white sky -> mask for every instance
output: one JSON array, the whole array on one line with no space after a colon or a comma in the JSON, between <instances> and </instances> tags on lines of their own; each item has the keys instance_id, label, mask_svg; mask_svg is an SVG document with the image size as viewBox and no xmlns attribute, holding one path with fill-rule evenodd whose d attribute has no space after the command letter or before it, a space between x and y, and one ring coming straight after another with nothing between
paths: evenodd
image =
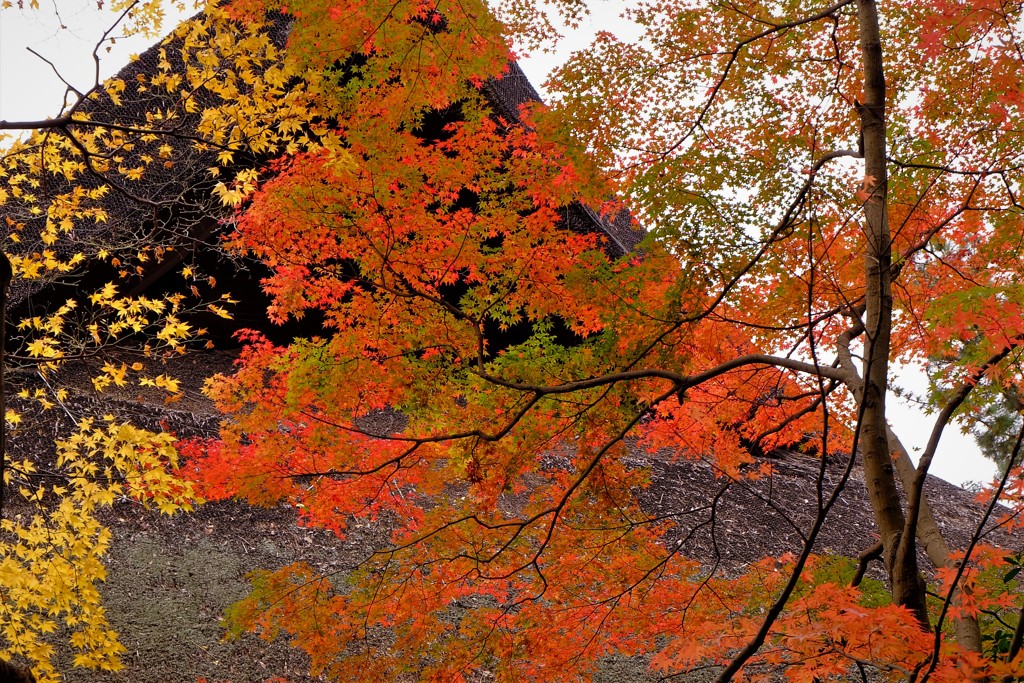
<instances>
[{"instance_id":1,"label":"white sky","mask_svg":"<svg viewBox=\"0 0 1024 683\"><path fill-rule=\"evenodd\" d=\"M43 0L40 11L0 10L0 120L33 120L54 116L60 111L65 87L45 62L25 50L30 47L55 64L63 77L78 89L85 90L92 86L94 78L93 48L115 17L107 11L97 11L96 0ZM955 483L989 481L995 474L994 464L980 456L972 438L964 436L954 424L947 428L930 473ZM535 86L541 89L548 72L566 58L572 49L585 45L597 30L615 29L623 25L616 3L594 0L591 18L585 20L579 29L570 33L554 54L538 54L522 60L521 64ZM892 397L889 409L890 418L895 430L913 454L926 443L933 424L918 408ZM126 64L130 54L144 51L153 41L133 37L101 48L101 77L109 76ZM920 373L903 371L895 381L915 394L923 394L927 382ZM175 22L169 15L164 33L170 31ZM60 20L56 18L54 8L59 8ZM182 20L188 14L178 14Z\"/></svg>"},{"instance_id":2,"label":"white sky","mask_svg":"<svg viewBox=\"0 0 1024 683\"><path fill-rule=\"evenodd\" d=\"M65 79L79 90L88 90L94 84L95 64L92 53L97 42L116 19L118 15L97 8L97 0L42 0L40 10L0 9L0 120L29 120L55 116L60 110L65 88L50 66L26 50L30 47L55 65ZM130 54L144 51L153 41L142 38L122 39L116 29L112 35L117 42L112 45L107 43L98 53L101 58L101 78L111 75L128 62ZM169 17L164 32L168 31L179 21Z\"/></svg>"}]
</instances>

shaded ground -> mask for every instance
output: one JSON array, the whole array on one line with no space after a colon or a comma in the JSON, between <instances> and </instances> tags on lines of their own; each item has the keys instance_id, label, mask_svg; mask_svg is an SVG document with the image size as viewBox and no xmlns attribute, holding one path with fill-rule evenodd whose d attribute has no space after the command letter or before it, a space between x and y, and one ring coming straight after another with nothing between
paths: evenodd
<instances>
[{"instance_id":1,"label":"shaded ground","mask_svg":"<svg viewBox=\"0 0 1024 683\"><path fill-rule=\"evenodd\" d=\"M139 515L129 508L115 511L122 516L112 522L116 537L107 563L111 574L103 590L109 617L128 653L123 657L124 671L110 674L65 668L67 681L82 681L194 683L199 677L236 682L262 681L273 676L285 676L294 681L308 681L308 659L284 642L266 643L251 635L226 640L219 618L226 608L249 592L245 574L257 568L275 568L303 557L320 556L327 560L339 560L338 544L324 534L298 528L287 510L256 510L240 504L210 504L194 515L160 519L149 513Z\"/></svg>"},{"instance_id":2,"label":"shaded ground","mask_svg":"<svg viewBox=\"0 0 1024 683\"><path fill-rule=\"evenodd\" d=\"M341 571L356 564L371 552L374 534L353 532L343 544L331 533L297 526L294 513L287 508L259 509L240 503L208 503L194 513L165 517L127 503L119 504L105 521L115 533L112 548L106 559L109 575L102 589L109 620L127 651L122 658L125 669L114 673L72 668L68 652L59 666L70 683L194 683L198 679L254 683L282 676L295 683L320 680L309 675L309 658L280 639L269 643L253 635L229 636L219 621L225 610L251 590L246 575L256 569L275 569L302 559L324 574Z\"/></svg>"}]
</instances>

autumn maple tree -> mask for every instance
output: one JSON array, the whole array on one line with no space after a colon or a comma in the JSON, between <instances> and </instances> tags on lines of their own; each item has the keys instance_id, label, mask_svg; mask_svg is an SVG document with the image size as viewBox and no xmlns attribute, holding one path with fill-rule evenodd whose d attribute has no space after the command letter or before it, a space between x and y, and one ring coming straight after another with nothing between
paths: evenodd
<instances>
[{"instance_id":1,"label":"autumn maple tree","mask_svg":"<svg viewBox=\"0 0 1024 683\"><path fill-rule=\"evenodd\" d=\"M234 0L181 27L181 65L160 66L157 88L197 121L188 148L210 155L210 192L231 209L225 249L263 261L273 320L315 319L320 332L279 345L249 330L237 372L206 387L226 415L220 439L186 444L192 479L203 497L295 506L303 523L346 535L369 523L382 532L376 549L344 575L324 576L303 563L253 576L254 591L227 615L230 626L287 638L310 654L314 671L336 680L587 679L606 655L651 655L650 666L667 677L714 664L720 680L779 676L808 681L856 675L956 681L1024 675L1016 556L982 542L987 523L1001 520L1010 534L1021 497L1019 422L1022 240L1019 44L1022 7L1016 4L845 0L834 4L651 2L625 9L641 35L633 43L604 32L554 74L552 107L530 103L511 113L496 109L494 83L508 74L512 49L537 49L553 36L546 10L575 22L587 9L580 4ZM664 541L678 521L642 505L645 453L711 462L723 484L766 476L772 466L756 454L794 446L820 457L815 518L790 552L740 568L683 556ZM136 163L126 145L185 132L173 124L97 124L72 112L58 125L66 173L96 181L54 208L42 236L61 237L63 222L96 217L88 194L130 190L160 155ZM984 435L1005 461L967 548L950 548L922 489L943 430L954 420ZM862 467L878 535L861 538L865 561L879 557L888 587L884 597L852 581L816 552L816 539L856 467ZM911 444L886 419L893 361L927 368L937 422L927 443ZM621 220L624 205L647 235L638 249L624 251L604 233L573 230L567 206L589 211L596 222ZM33 349L59 363L60 349L43 320ZM102 89L113 100L138 91L138 84L112 83ZM10 171L17 199L32 212L32 192ZM289 27L283 51L265 38L282 21ZM33 256L37 273L66 262ZM129 370L114 366L100 376L115 382ZM79 438L87 451L103 435ZM936 570L918 566L920 548Z\"/></svg>"},{"instance_id":2,"label":"autumn maple tree","mask_svg":"<svg viewBox=\"0 0 1024 683\"><path fill-rule=\"evenodd\" d=\"M1014 396L1020 384L1021 264L1019 6L996 3L834 3L642 3L625 11L642 32L634 43L604 32L556 73L554 107L526 106L514 120L493 110L487 85L506 71L510 43L529 46L548 37L543 9L442 3L234 2L229 7L243 22L280 9L294 18L288 49L319 109L308 130L337 136L338 146L295 150L271 163L255 191L241 196L231 249L256 255L271 267L272 317L322 315L325 334L278 346L252 333L238 371L208 388L229 416L219 441L192 445L203 495L295 504L304 522L337 531L372 520L389 530L386 543L345 577L324 577L303 564L261 575L230 621L270 636L286 633L313 656L314 669L339 680L382 680L410 670L427 680L459 680L483 669L503 680L583 678L606 653L652 653L651 667L672 674L719 662L723 681L740 672L813 681L865 668L918 680L1018 674L1020 645L985 650L979 616L1014 608L1008 588L982 590L978 577L1005 562L1003 553L972 543L967 558L949 547L922 491L942 431L954 417L971 427L997 396ZM651 517L637 501L646 474L628 455L636 450L710 460L725 481L764 473L753 453L795 443L846 469L837 486L819 487L817 519L789 555L718 572L663 545L672 518ZM880 556L891 595L881 606L816 570L815 539L855 464L859 452L879 538L864 538L865 557ZM937 423L916 467L885 413L893 359L929 368ZM642 248L620 256L600 234L572 232L560 208L576 200L610 217L612 189L648 233ZM1008 464L1015 462L1021 438L1003 434ZM917 565L920 547L939 570L935 576ZM992 499L1018 476L1008 467ZM585 8L555 3L570 20Z\"/></svg>"}]
</instances>

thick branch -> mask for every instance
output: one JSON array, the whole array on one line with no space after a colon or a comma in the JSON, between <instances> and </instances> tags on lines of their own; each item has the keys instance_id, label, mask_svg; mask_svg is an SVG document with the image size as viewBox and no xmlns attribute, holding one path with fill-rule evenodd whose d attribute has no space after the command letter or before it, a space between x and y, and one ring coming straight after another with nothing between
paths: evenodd
<instances>
[{"instance_id":1,"label":"thick branch","mask_svg":"<svg viewBox=\"0 0 1024 683\"><path fill-rule=\"evenodd\" d=\"M619 372L557 385L537 385L514 382L484 373L478 373L481 378L496 385L515 390L545 395L570 393L625 381L652 378L659 378L671 381L682 391L699 385L732 370L751 365L759 365L772 366L843 382L846 378L846 373L837 368L812 364L794 359L763 354L749 354L735 358L695 375L684 375L666 370L656 369L645 369Z\"/></svg>"},{"instance_id":2,"label":"thick branch","mask_svg":"<svg viewBox=\"0 0 1024 683\"><path fill-rule=\"evenodd\" d=\"M858 554L858 564L854 575L851 580L850 584L853 588L859 586L864 576L871 561L882 558L883 544L879 541Z\"/></svg>"},{"instance_id":3,"label":"thick branch","mask_svg":"<svg viewBox=\"0 0 1024 683\"><path fill-rule=\"evenodd\" d=\"M864 306L859 306L851 314L853 321L850 327L839 335L836 340L837 354L837 360L839 367L845 371L848 376L846 383L859 402L863 392L863 384L862 379L854 361L850 347L853 341L864 333L865 329L861 317L864 311Z\"/></svg>"},{"instance_id":4,"label":"thick branch","mask_svg":"<svg viewBox=\"0 0 1024 683\"><path fill-rule=\"evenodd\" d=\"M77 127L115 131L144 136L155 135L193 142L215 149L237 152L238 148L216 142L187 132L188 128L185 122L168 128L152 128L79 118L71 112L56 118L32 121L12 121L0 120L0 130L59 130L69 137L73 137L72 128ZM89 151L89 156L100 156Z\"/></svg>"}]
</instances>

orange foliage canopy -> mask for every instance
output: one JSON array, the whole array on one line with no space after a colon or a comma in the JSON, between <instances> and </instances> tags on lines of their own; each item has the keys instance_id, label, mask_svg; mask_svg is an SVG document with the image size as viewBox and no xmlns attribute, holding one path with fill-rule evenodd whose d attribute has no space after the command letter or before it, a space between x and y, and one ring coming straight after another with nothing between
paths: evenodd
<instances>
[{"instance_id":1,"label":"orange foliage canopy","mask_svg":"<svg viewBox=\"0 0 1024 683\"><path fill-rule=\"evenodd\" d=\"M607 654L654 654L650 667L668 674L731 661L748 676L813 681L873 668L884 676L953 681L1024 673L1019 646L996 638L999 622L983 617L984 646L954 640L942 625L990 614L1013 623L1016 600L1003 552L972 546L965 562L929 546L941 598L926 615L890 601L879 584L855 587L834 560L814 557L814 540L838 493L825 485L805 544L746 567L719 568L665 546L674 516L652 517L637 501L648 480L638 451L707 460L723 480L763 476L756 452L802 443L849 473L869 395L883 392L867 371L892 359L929 365L942 426L958 407L967 423L994 393L1020 386L1022 214L1020 203L1020 7L996 3L900 2L880 8L886 84L878 91L862 41L875 9L871 0L808 8L804 2L722 3L650 2L626 11L644 34L635 44L604 33L555 77L565 94L551 111L529 105L514 122L493 114L483 85L506 70L509 40L542 38L547 30L539 10L466 3L305 0L287 3L238 0L229 6L239 20L279 8L295 17L287 57L305 82L309 120L298 144L263 171L264 180L241 202L231 248L257 256L274 271L263 285L273 297L272 319L318 315L323 334L280 347L252 332L236 372L208 388L228 417L219 442L190 445L196 480L207 498L240 496L259 504L291 503L307 524L330 528L342 538L373 523L384 537L374 552L344 576L323 576L305 564L257 576L253 593L230 616L237 627L288 637L312 655L314 670L338 680L468 680L486 670L501 680L586 679ZM640 249L617 258L601 234L569 231L563 207L578 201L609 217L615 190L649 232ZM914 476L923 477L935 448L928 444L919 470L910 465L896 511L912 532L886 538L885 567L894 578L924 505ZM882 474L909 449L891 432ZM882 260L892 284L872 289L865 273ZM862 170L862 155L882 163L883 172ZM571 17L580 8L567 1L554 5ZM862 121L868 150L856 148Z\"/></svg>"}]
</instances>

